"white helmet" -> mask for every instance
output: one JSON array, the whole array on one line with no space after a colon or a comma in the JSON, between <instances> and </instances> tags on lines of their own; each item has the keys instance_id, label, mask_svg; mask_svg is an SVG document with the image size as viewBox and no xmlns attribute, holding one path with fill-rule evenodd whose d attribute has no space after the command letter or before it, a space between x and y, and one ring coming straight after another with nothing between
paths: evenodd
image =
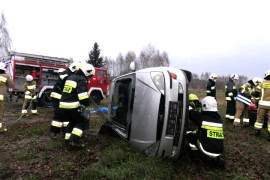
<instances>
[{"instance_id":1,"label":"white helmet","mask_svg":"<svg viewBox=\"0 0 270 180\"><path fill-rule=\"evenodd\" d=\"M238 80L239 78L240 77L236 74L231 74L230 77L234 82Z\"/></svg>"},{"instance_id":2,"label":"white helmet","mask_svg":"<svg viewBox=\"0 0 270 180\"><path fill-rule=\"evenodd\" d=\"M26 81L33 81L33 77L31 75L27 75L26 77Z\"/></svg>"},{"instance_id":3,"label":"white helmet","mask_svg":"<svg viewBox=\"0 0 270 180\"><path fill-rule=\"evenodd\" d=\"M83 63L80 67L81 71L82 70L86 77L93 76L95 73L95 69L93 65L86 63L84 65Z\"/></svg>"},{"instance_id":4,"label":"white helmet","mask_svg":"<svg viewBox=\"0 0 270 180\"><path fill-rule=\"evenodd\" d=\"M211 75L210 73L209 79L213 80L215 83L216 81L218 77L217 78L217 74L213 73Z\"/></svg>"},{"instance_id":5,"label":"white helmet","mask_svg":"<svg viewBox=\"0 0 270 180\"><path fill-rule=\"evenodd\" d=\"M6 71L6 64L2 62L0 62L0 70L2 70Z\"/></svg>"},{"instance_id":6,"label":"white helmet","mask_svg":"<svg viewBox=\"0 0 270 180\"><path fill-rule=\"evenodd\" d=\"M78 62L73 62L69 67L69 69L73 72L74 72L79 69L80 63Z\"/></svg>"},{"instance_id":7,"label":"white helmet","mask_svg":"<svg viewBox=\"0 0 270 180\"><path fill-rule=\"evenodd\" d=\"M201 103L202 105L202 111L211 111L215 112L219 111L217 109L217 102L214 97L210 96L206 96L202 101Z\"/></svg>"},{"instance_id":8,"label":"white helmet","mask_svg":"<svg viewBox=\"0 0 270 180\"><path fill-rule=\"evenodd\" d=\"M265 72L265 76L264 79L265 79L269 76L270 78L270 70L268 70Z\"/></svg>"},{"instance_id":9,"label":"white helmet","mask_svg":"<svg viewBox=\"0 0 270 180\"><path fill-rule=\"evenodd\" d=\"M254 77L252 80L252 81L254 84L256 86L263 82L263 79L259 77Z\"/></svg>"},{"instance_id":10,"label":"white helmet","mask_svg":"<svg viewBox=\"0 0 270 180\"><path fill-rule=\"evenodd\" d=\"M63 68L59 68L58 71L58 73L62 73L65 69Z\"/></svg>"}]
</instances>

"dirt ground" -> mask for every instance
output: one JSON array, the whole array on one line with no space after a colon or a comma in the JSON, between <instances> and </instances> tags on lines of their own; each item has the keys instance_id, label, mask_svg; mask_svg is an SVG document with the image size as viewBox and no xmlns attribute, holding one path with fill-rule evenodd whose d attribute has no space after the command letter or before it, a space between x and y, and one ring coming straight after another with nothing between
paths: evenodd
<instances>
[{"instance_id":1,"label":"dirt ground","mask_svg":"<svg viewBox=\"0 0 270 180\"><path fill-rule=\"evenodd\" d=\"M21 111L21 103L6 103L4 111L4 118L3 123L7 130L6 132L0 134L0 179L18 179L22 178L43 179L59 179L67 177L72 179L76 179L78 175L84 168L93 162L96 162L99 158L99 154L94 148L98 146L101 137L98 136L98 132L94 130L89 131L84 135L83 142L93 149L87 147L82 150L78 151L74 149L67 148L61 133L53 142L48 136L50 123L53 115L52 109L48 108L42 108L38 107L39 115L32 115L19 119Z\"/></svg>"},{"instance_id":2,"label":"dirt ground","mask_svg":"<svg viewBox=\"0 0 270 180\"><path fill-rule=\"evenodd\" d=\"M90 166L94 166L102 158L101 153L104 149L109 148L115 141L115 139L97 135L100 125L99 119L93 117L90 122L90 126L95 126L85 134L82 140L86 147L80 150L67 147L60 133L56 140L52 141L48 136L50 123L53 115L52 109L48 108L42 108L38 107L39 115L33 115L17 120L20 116L22 103L6 103L4 111L4 124L7 128L6 132L0 134L0 179L77 179L84 169ZM254 127L244 128L240 130L234 129L231 123L225 122L224 134L226 138L225 141L225 151L223 157L226 163L225 170L213 171L207 167L200 165L195 165L185 157L180 162L173 165L175 170L175 179L181 179L184 172L186 179L208 179L212 177L220 177L216 179L239 179L243 178L252 179L270 179L270 143L266 141L267 133L265 128L263 131L262 137L258 138L250 135Z\"/></svg>"}]
</instances>

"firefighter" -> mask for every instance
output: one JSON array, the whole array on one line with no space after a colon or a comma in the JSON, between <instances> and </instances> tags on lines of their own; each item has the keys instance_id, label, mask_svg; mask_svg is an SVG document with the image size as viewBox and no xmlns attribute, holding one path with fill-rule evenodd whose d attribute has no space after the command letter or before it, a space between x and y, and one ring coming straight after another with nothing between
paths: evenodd
<instances>
[{"instance_id":1,"label":"firefighter","mask_svg":"<svg viewBox=\"0 0 270 180\"><path fill-rule=\"evenodd\" d=\"M14 85L13 81L10 78L6 73L6 69L7 67L5 63L1 62L0 63L0 132L4 132L6 130L3 126L3 123L2 125L4 110L3 112L4 106L4 98L7 92L7 88L12 88Z\"/></svg>"},{"instance_id":2,"label":"firefighter","mask_svg":"<svg viewBox=\"0 0 270 180\"><path fill-rule=\"evenodd\" d=\"M234 122L234 127L240 127L241 122L240 121L241 116L243 113L243 127L248 127L249 125L249 123L248 110L251 103L251 97L252 89L257 86L260 82L258 78L257 77L248 81L248 83L246 83L240 87L238 93L236 97L236 112Z\"/></svg>"},{"instance_id":3,"label":"firefighter","mask_svg":"<svg viewBox=\"0 0 270 180\"><path fill-rule=\"evenodd\" d=\"M189 110L193 110L199 112L201 112L201 103L198 98L197 95L193 94L190 94L189 97ZM198 128L197 125L196 125L191 121L189 121L188 130L189 131L193 131L197 129Z\"/></svg>"},{"instance_id":4,"label":"firefighter","mask_svg":"<svg viewBox=\"0 0 270 180\"><path fill-rule=\"evenodd\" d=\"M215 98L216 100L216 82L218 78L216 74L215 73L211 73L213 74L210 74L209 79L207 84L206 89L207 96L211 96Z\"/></svg>"},{"instance_id":5,"label":"firefighter","mask_svg":"<svg viewBox=\"0 0 270 180\"><path fill-rule=\"evenodd\" d=\"M259 85L263 82L263 79L259 77L255 77L256 81L257 81L257 85L253 87L252 91L251 92L251 101L258 109L258 103L260 98L258 93L256 93L260 87Z\"/></svg>"},{"instance_id":6,"label":"firefighter","mask_svg":"<svg viewBox=\"0 0 270 180\"><path fill-rule=\"evenodd\" d=\"M88 79L92 77L95 73L95 68L90 64L82 64L76 73L68 77L65 83L60 101L60 105L61 113L63 120L69 122L66 132L65 137L66 142L69 142L69 145L77 147L83 147L83 145L79 142L83 134L85 127L85 118L81 115L86 111L90 111L90 105L89 96L87 90Z\"/></svg>"},{"instance_id":7,"label":"firefighter","mask_svg":"<svg viewBox=\"0 0 270 180\"><path fill-rule=\"evenodd\" d=\"M223 161L221 161L220 156L223 152L224 146L223 142L224 138L223 133L223 125L222 120L218 112L217 106L217 102L214 97L208 96L202 100L202 112L199 112L192 110L189 111L189 116L190 120L194 122L199 128L196 132L192 132L187 134L187 138L188 142L192 148L191 155L194 158L205 160L216 165L223 165Z\"/></svg>"},{"instance_id":8,"label":"firefighter","mask_svg":"<svg viewBox=\"0 0 270 180\"><path fill-rule=\"evenodd\" d=\"M237 74L233 74L229 77L229 81L226 83L225 88L225 99L227 102L227 106L225 118L229 121L233 121L235 117L236 107L236 103L237 89L235 85L236 81L240 78L239 77Z\"/></svg>"},{"instance_id":9,"label":"firefighter","mask_svg":"<svg viewBox=\"0 0 270 180\"><path fill-rule=\"evenodd\" d=\"M259 95L260 99L258 104L259 106L259 110L257 114L257 117L256 122L254 125L255 130L255 134L256 136L260 136L260 132L263 126L265 113L268 113L268 135L268 139L266 140L270 141L270 102L270 70L267 70L264 77L265 81L260 84L257 88L257 94Z\"/></svg>"},{"instance_id":10,"label":"firefighter","mask_svg":"<svg viewBox=\"0 0 270 180\"><path fill-rule=\"evenodd\" d=\"M38 114L37 110L36 101L37 103L37 98L35 90L36 90L36 82L31 75L27 75L26 77L26 81L23 86L23 89L25 96L24 95L24 100L22 108L22 115L24 116L28 116L27 113L27 109L30 105L31 103L32 108L31 113L32 115L36 115Z\"/></svg>"},{"instance_id":11,"label":"firefighter","mask_svg":"<svg viewBox=\"0 0 270 180\"><path fill-rule=\"evenodd\" d=\"M53 139L55 138L57 133L60 133L61 129L63 133L65 136L65 130L67 126L68 122L65 121L65 122L62 121L60 112L59 107L59 102L61 98L62 91L66 80L71 74L73 74L79 65L79 63L75 62L76 63L72 63L67 69L61 68L58 71L59 76L57 81L54 86L50 95L50 96L52 99L52 103L54 110L54 115L51 123L49 136L52 140Z\"/></svg>"}]
</instances>

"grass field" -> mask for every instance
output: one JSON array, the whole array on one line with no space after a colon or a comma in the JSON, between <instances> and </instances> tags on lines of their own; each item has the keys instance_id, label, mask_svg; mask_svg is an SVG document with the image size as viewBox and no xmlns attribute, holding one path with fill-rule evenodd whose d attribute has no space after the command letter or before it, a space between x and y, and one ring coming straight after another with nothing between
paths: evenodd
<instances>
[{"instance_id":1,"label":"grass field","mask_svg":"<svg viewBox=\"0 0 270 180\"><path fill-rule=\"evenodd\" d=\"M222 156L225 162L225 169L220 169L204 163L197 164L191 161L186 153L177 162L172 162L166 159L159 159L148 157L135 150L122 139L103 135L98 135L98 130L105 118L95 114L91 116L90 126L90 130L83 139L85 146L83 149L74 149L66 146L60 135L55 141L51 141L48 136L50 122L53 114L51 109L39 108L40 115L36 116L31 116L9 124L7 133L0 134L0 179L162 179L264 179L270 179L270 143L266 141L267 135L266 129L263 129L261 138L252 136L253 131L253 127L244 128L240 130L234 129L231 123L224 121L225 150ZM20 115L21 103L5 104L5 116L4 121L11 122ZM224 92L218 92L217 95L219 114L224 118L226 105L224 99ZM205 91L194 90L190 90L190 93L194 93L201 99L205 96ZM107 106L108 100L102 102L101 106Z\"/></svg>"}]
</instances>

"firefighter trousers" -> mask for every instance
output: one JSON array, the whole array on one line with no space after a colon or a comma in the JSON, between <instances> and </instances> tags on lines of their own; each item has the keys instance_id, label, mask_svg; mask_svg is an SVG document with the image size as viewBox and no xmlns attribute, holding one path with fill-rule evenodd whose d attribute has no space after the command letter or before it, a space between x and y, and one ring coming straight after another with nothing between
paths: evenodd
<instances>
[{"instance_id":1,"label":"firefighter trousers","mask_svg":"<svg viewBox=\"0 0 270 180\"><path fill-rule=\"evenodd\" d=\"M247 126L249 125L249 121L248 112L249 106L245 104L238 101L236 101L236 112L234 121L233 125L234 123L234 126L240 126L241 122L241 116L243 113L243 126Z\"/></svg>"},{"instance_id":2,"label":"firefighter trousers","mask_svg":"<svg viewBox=\"0 0 270 180\"><path fill-rule=\"evenodd\" d=\"M65 134L67 125L68 125L68 122L62 120L64 119L61 116L61 114L59 106L59 101L61 100L54 98L52 98L52 103L54 110L54 116L53 116L50 128L50 132L55 133L55 134L60 133L61 129L62 131L62 133Z\"/></svg>"},{"instance_id":3,"label":"firefighter trousers","mask_svg":"<svg viewBox=\"0 0 270 180\"><path fill-rule=\"evenodd\" d=\"M31 113L33 114L37 114L37 108L36 101L37 103L36 99L32 99L32 102L31 101L31 99L27 99L25 98L23 103L22 110L22 114L27 114L27 109L30 105L30 101L32 104L31 106L32 108Z\"/></svg>"},{"instance_id":4,"label":"firefighter trousers","mask_svg":"<svg viewBox=\"0 0 270 180\"><path fill-rule=\"evenodd\" d=\"M191 159L194 161L200 162L198 161L201 160L208 163L214 164L217 159L219 159L219 157L211 157L203 153L200 149L198 143L198 135L196 131L196 133L192 132L193 133L188 133L187 136L187 140L189 144L190 150Z\"/></svg>"},{"instance_id":5,"label":"firefighter trousers","mask_svg":"<svg viewBox=\"0 0 270 180\"><path fill-rule=\"evenodd\" d=\"M257 116L256 123L255 121L254 128L257 130L261 130L263 127L265 114L268 113L268 120L267 129L270 134L270 109L266 108L268 109L259 106Z\"/></svg>"},{"instance_id":6,"label":"firefighter trousers","mask_svg":"<svg viewBox=\"0 0 270 180\"><path fill-rule=\"evenodd\" d=\"M226 118L232 121L234 120L236 111L236 101L234 100L229 100L231 101L227 101L226 117Z\"/></svg>"},{"instance_id":7,"label":"firefighter trousers","mask_svg":"<svg viewBox=\"0 0 270 180\"><path fill-rule=\"evenodd\" d=\"M85 125L85 121L83 117L81 116L79 111L77 110L79 109L61 109L61 116L62 116L64 121L68 121L69 122L68 125L66 129L65 140L70 141L72 141L76 143L80 143L79 142L83 134L84 129Z\"/></svg>"}]
</instances>

